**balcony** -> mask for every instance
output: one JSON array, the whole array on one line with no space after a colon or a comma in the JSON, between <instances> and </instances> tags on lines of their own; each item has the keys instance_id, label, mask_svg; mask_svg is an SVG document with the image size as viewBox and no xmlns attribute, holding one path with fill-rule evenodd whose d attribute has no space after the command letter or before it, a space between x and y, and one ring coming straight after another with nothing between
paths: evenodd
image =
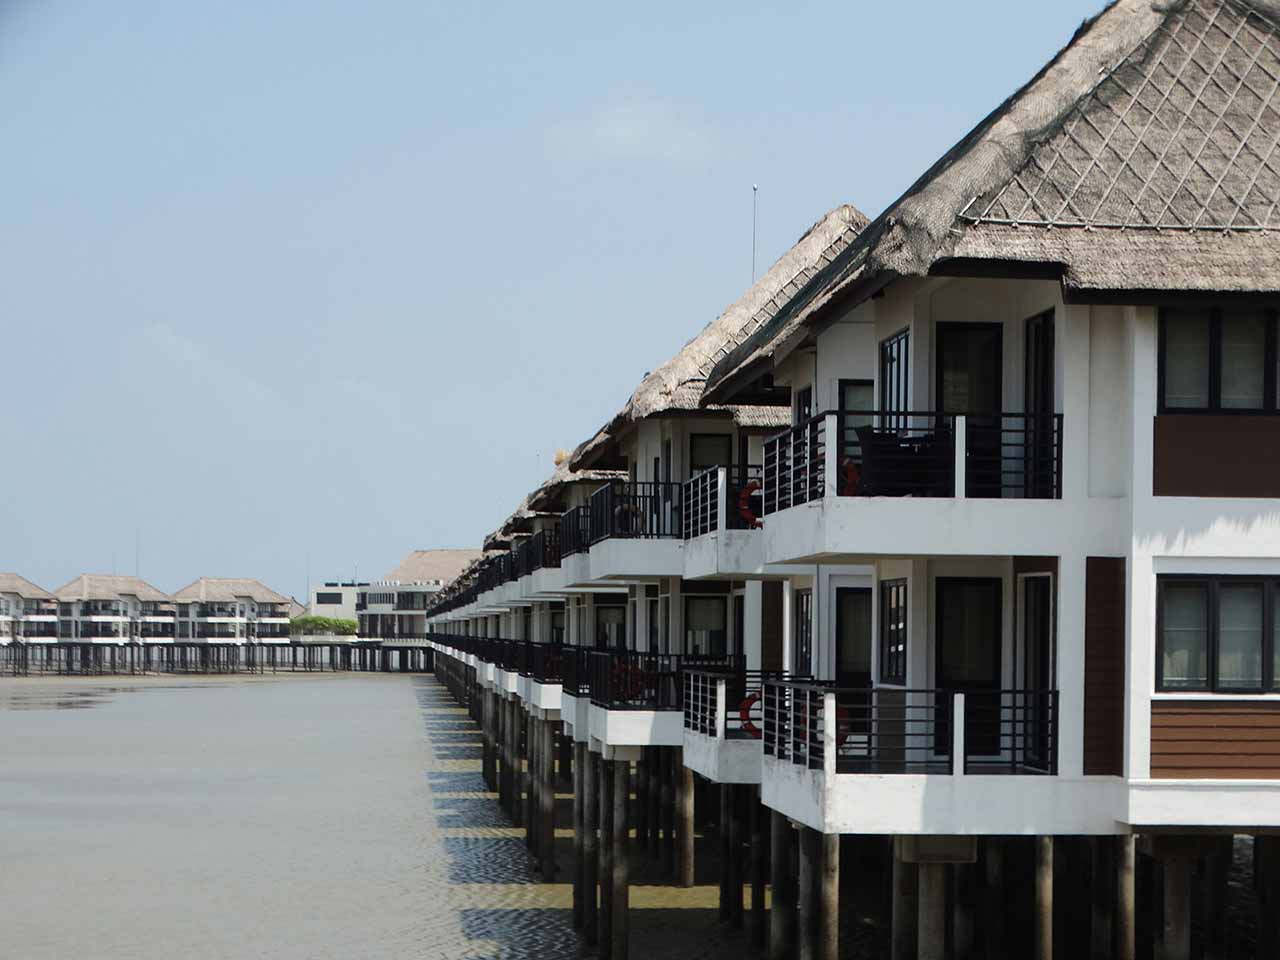
<instances>
[{"instance_id":1,"label":"balcony","mask_svg":"<svg viewBox=\"0 0 1280 960\"><path fill-rule=\"evenodd\" d=\"M1110 784L1077 779L1062 781L1056 777L1059 727L1057 691L852 688L810 682L766 680L763 685L763 755L762 790L766 803L811 826L838 833L955 834L1061 832L1106 832L1116 814L1099 800L1110 799Z\"/></svg>"},{"instance_id":2,"label":"balcony","mask_svg":"<svg viewBox=\"0 0 1280 960\"><path fill-rule=\"evenodd\" d=\"M763 466L741 466L734 467L717 467L701 472L684 484L684 579L750 576L759 573L763 565L763 539L757 528L761 527Z\"/></svg>"},{"instance_id":3,"label":"balcony","mask_svg":"<svg viewBox=\"0 0 1280 960\"><path fill-rule=\"evenodd\" d=\"M684 485L677 483L647 482L622 483L616 482L601 487L592 494L590 504L590 545L610 539L672 539L683 538L681 503Z\"/></svg>"},{"instance_id":4,"label":"balcony","mask_svg":"<svg viewBox=\"0 0 1280 960\"><path fill-rule=\"evenodd\" d=\"M715 783L761 783L763 722L763 687L765 682L786 680L786 673L739 670L690 670L683 671L683 715L685 762L688 767Z\"/></svg>"},{"instance_id":5,"label":"balcony","mask_svg":"<svg viewBox=\"0 0 1280 960\"><path fill-rule=\"evenodd\" d=\"M1058 555L1072 546L1094 551L1119 548L1114 542L1122 512L1118 498L1063 500L1063 423L1061 415L996 414L980 415L873 411L823 414L766 441L763 477L764 563L780 563L881 555Z\"/></svg>"},{"instance_id":6,"label":"balcony","mask_svg":"<svg viewBox=\"0 0 1280 960\"><path fill-rule=\"evenodd\" d=\"M566 557L576 555L587 551L591 543L591 508L587 504L571 509L563 514L560 522L561 556Z\"/></svg>"}]
</instances>

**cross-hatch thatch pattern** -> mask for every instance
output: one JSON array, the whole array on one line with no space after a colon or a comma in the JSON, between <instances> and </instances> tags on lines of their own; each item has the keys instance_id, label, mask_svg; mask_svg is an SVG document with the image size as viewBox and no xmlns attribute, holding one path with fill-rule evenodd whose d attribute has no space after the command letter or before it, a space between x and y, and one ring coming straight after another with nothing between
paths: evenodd
<instances>
[{"instance_id":1,"label":"cross-hatch thatch pattern","mask_svg":"<svg viewBox=\"0 0 1280 960\"><path fill-rule=\"evenodd\" d=\"M1280 226L1276 203L1280 193L1280 46L1275 26L1235 0L1189 3L1172 13L1128 59L1106 77L1069 112L1058 130L1035 149L1020 170L994 196L975 198L960 215L971 224L1178 230L1270 230Z\"/></svg>"}]
</instances>

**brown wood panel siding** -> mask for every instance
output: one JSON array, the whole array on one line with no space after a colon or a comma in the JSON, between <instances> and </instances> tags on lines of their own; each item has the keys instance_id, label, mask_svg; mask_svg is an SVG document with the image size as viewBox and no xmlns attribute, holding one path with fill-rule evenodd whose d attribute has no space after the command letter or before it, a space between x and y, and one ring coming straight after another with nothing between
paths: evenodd
<instances>
[{"instance_id":1,"label":"brown wood panel siding","mask_svg":"<svg viewBox=\"0 0 1280 960\"><path fill-rule=\"evenodd\" d=\"M1280 701L1209 700L1156 700L1152 702L1151 723L1151 777L1158 779L1214 778L1219 779L1280 779Z\"/></svg>"},{"instance_id":2,"label":"brown wood panel siding","mask_svg":"<svg viewBox=\"0 0 1280 960\"><path fill-rule=\"evenodd\" d=\"M761 668L766 671L781 671L783 666L783 585L780 581L765 581L762 585L762 614L761 635L762 649Z\"/></svg>"},{"instance_id":3,"label":"brown wood panel siding","mask_svg":"<svg viewBox=\"0 0 1280 960\"><path fill-rule=\"evenodd\" d=\"M1154 453L1153 492L1155 496L1237 497L1280 498L1280 416L1274 414L1200 415L1177 414L1155 416L1153 436Z\"/></svg>"},{"instance_id":4,"label":"brown wood panel siding","mask_svg":"<svg viewBox=\"0 0 1280 960\"><path fill-rule=\"evenodd\" d=\"M1086 561L1083 771L1085 775L1123 776L1125 680L1126 676L1125 609L1125 558L1089 557Z\"/></svg>"}]
</instances>

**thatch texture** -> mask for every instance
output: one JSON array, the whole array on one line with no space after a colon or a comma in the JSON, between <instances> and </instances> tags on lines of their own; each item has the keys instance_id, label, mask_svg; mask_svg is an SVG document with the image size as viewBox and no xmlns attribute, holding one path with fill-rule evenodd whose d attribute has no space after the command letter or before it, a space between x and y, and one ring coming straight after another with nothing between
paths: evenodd
<instances>
[{"instance_id":1,"label":"thatch texture","mask_svg":"<svg viewBox=\"0 0 1280 960\"><path fill-rule=\"evenodd\" d=\"M240 578L213 578L203 577L177 591L172 599L183 602L234 602L240 599L247 599L261 603L287 603L290 599L267 587L256 579Z\"/></svg>"},{"instance_id":2,"label":"thatch texture","mask_svg":"<svg viewBox=\"0 0 1280 960\"><path fill-rule=\"evenodd\" d=\"M84 574L53 591L59 601L70 602L88 600L114 600L126 596L132 596L144 602L166 602L170 600L169 596L143 580L132 576Z\"/></svg>"},{"instance_id":3,"label":"thatch texture","mask_svg":"<svg viewBox=\"0 0 1280 960\"><path fill-rule=\"evenodd\" d=\"M674 357L646 376L622 410L591 438L575 450L569 463L577 469L598 463L620 431L639 420L664 414L709 410L733 417L741 426L784 427L787 418L774 409L737 406L701 407L705 381L718 362L744 340L767 325L815 275L830 264L854 239L867 222L865 216L852 205L841 205L817 222L741 297L684 346Z\"/></svg>"},{"instance_id":4,"label":"thatch texture","mask_svg":"<svg viewBox=\"0 0 1280 960\"><path fill-rule=\"evenodd\" d=\"M39 599L43 600L54 599L53 594L15 573L0 573L0 594L15 594L25 599Z\"/></svg>"},{"instance_id":5,"label":"thatch texture","mask_svg":"<svg viewBox=\"0 0 1280 960\"><path fill-rule=\"evenodd\" d=\"M470 549L435 549L431 550L415 550L403 559L398 566L386 576L385 580L408 584L435 581L448 582L480 557L481 551Z\"/></svg>"},{"instance_id":6,"label":"thatch texture","mask_svg":"<svg viewBox=\"0 0 1280 960\"><path fill-rule=\"evenodd\" d=\"M838 258L807 305L720 362L710 379L706 400L721 400L800 340L798 329L831 321L830 305L852 306L897 277L929 275L949 260L1017 262L1052 267L1068 293L1126 302L1159 293L1274 293L1280 290L1280 98L1280 4L1273 0L1189 0L1160 4L1145 0L1118 0L1083 26L1064 50L936 163Z\"/></svg>"}]
</instances>

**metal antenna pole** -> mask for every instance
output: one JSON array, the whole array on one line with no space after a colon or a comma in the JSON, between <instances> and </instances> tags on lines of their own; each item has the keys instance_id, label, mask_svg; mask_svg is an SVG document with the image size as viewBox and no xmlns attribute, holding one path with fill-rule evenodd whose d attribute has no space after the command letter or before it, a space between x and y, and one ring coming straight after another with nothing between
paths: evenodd
<instances>
[{"instance_id":1,"label":"metal antenna pole","mask_svg":"<svg viewBox=\"0 0 1280 960\"><path fill-rule=\"evenodd\" d=\"M751 277L753 286L756 276L757 240L758 186L758 184L753 184L753 213L752 236L752 268Z\"/></svg>"}]
</instances>

